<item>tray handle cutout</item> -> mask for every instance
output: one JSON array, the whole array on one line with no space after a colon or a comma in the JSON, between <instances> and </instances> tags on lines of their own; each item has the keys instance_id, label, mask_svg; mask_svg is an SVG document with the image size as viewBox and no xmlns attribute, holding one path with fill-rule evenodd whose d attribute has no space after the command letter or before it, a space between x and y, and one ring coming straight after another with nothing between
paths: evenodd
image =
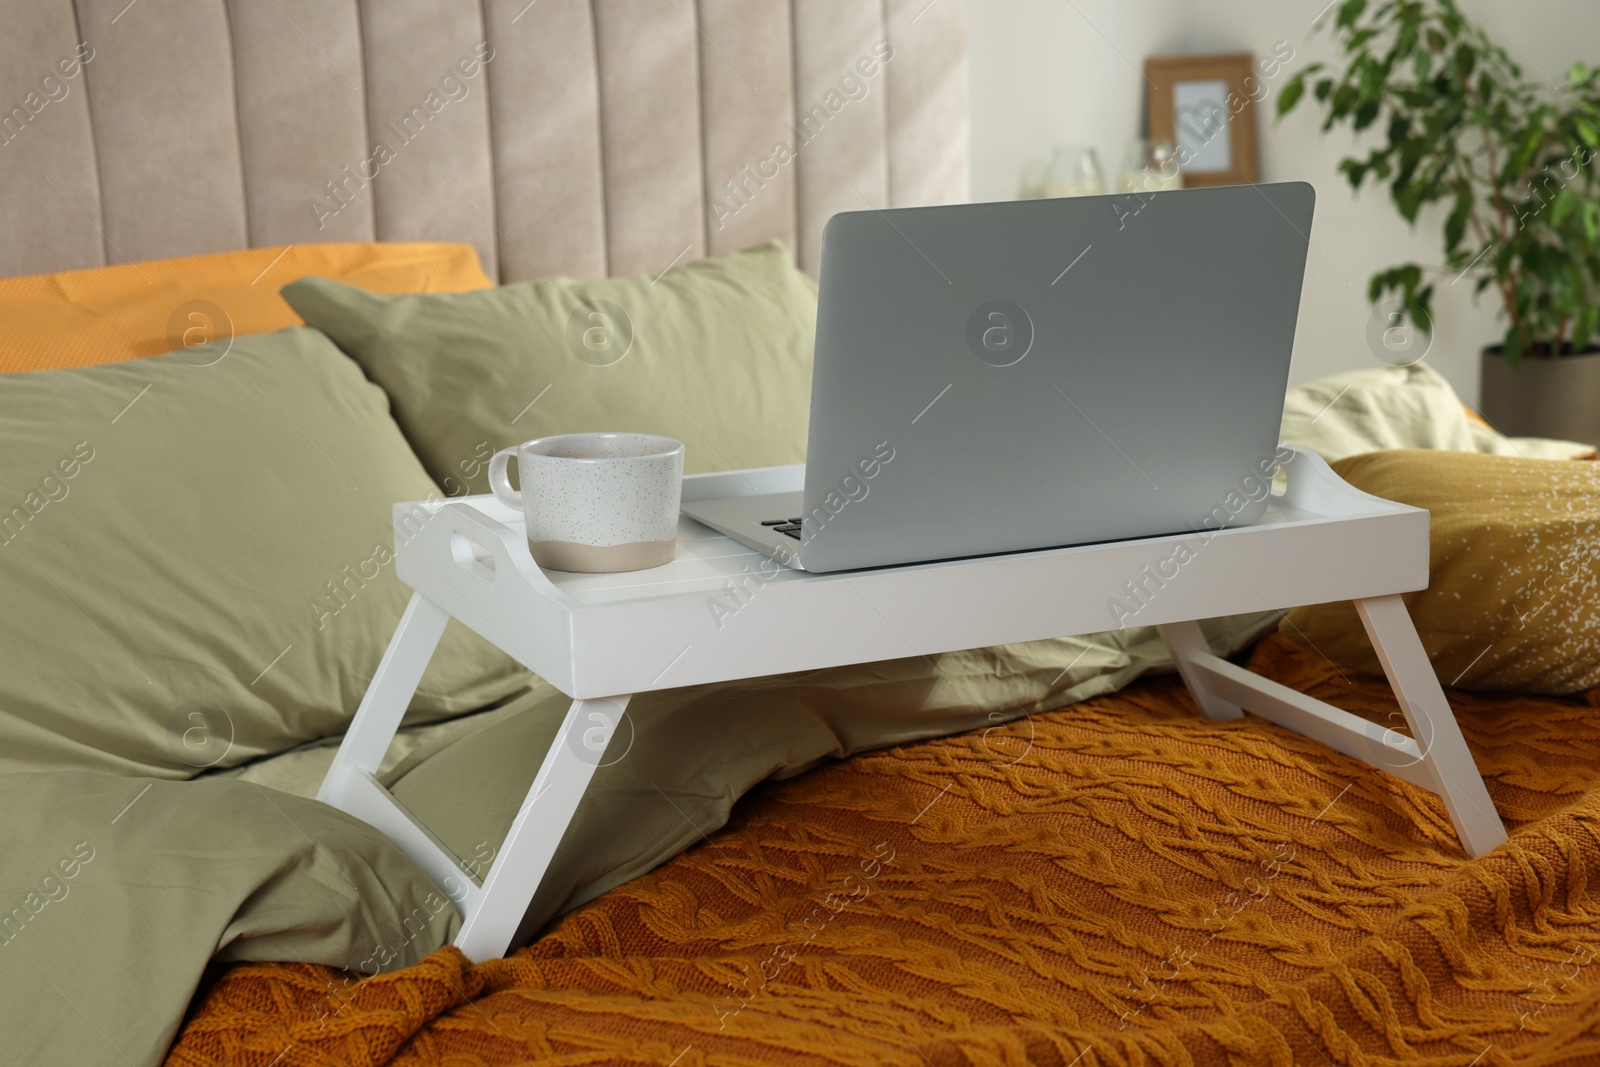
<instances>
[{"instance_id":1,"label":"tray handle cutout","mask_svg":"<svg viewBox=\"0 0 1600 1067\"><path fill-rule=\"evenodd\" d=\"M451 557L455 563L484 581L494 582L496 574L495 555L491 547L481 543L469 533L455 528L449 535Z\"/></svg>"}]
</instances>

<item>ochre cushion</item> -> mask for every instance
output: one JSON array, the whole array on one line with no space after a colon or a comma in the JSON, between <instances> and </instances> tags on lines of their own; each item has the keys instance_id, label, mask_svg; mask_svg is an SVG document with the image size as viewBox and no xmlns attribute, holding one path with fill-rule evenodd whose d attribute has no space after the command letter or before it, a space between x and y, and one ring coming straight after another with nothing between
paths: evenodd
<instances>
[{"instance_id":1,"label":"ochre cushion","mask_svg":"<svg viewBox=\"0 0 1600 1067\"><path fill-rule=\"evenodd\" d=\"M340 243L250 249L0 280L0 373L92 365L157 354L223 337L263 333L301 324L301 319L277 293L285 282L310 274L335 278L379 292L452 292L490 287L471 245L434 243Z\"/></svg>"},{"instance_id":2,"label":"ochre cushion","mask_svg":"<svg viewBox=\"0 0 1600 1067\"><path fill-rule=\"evenodd\" d=\"M1431 513L1431 570L1429 587L1404 598L1441 682L1461 688L1564 695L1600 686L1600 468L1591 463L1425 450L1392 450L1347 457L1332 466L1351 485L1372 494L1425 509ZM1382 671L1351 603L1297 607L1282 621L1282 633L1304 646L1357 670Z\"/></svg>"},{"instance_id":3,"label":"ochre cushion","mask_svg":"<svg viewBox=\"0 0 1600 1067\"><path fill-rule=\"evenodd\" d=\"M661 275L582 282L561 278L472 293L385 296L313 276L286 286L284 296L307 321L333 339L390 395L397 421L432 475L449 492L488 492L484 453L549 434L620 430L661 434L684 441L686 473L798 463L804 460L816 305L816 285L793 266L787 249L775 241L742 252L696 261Z\"/></svg>"}]
</instances>

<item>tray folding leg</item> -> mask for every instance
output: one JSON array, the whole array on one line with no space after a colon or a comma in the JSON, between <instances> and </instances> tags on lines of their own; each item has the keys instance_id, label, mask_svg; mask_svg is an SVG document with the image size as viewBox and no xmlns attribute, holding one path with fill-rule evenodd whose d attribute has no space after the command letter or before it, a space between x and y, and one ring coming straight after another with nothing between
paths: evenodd
<instances>
[{"instance_id":1,"label":"tray folding leg","mask_svg":"<svg viewBox=\"0 0 1600 1067\"><path fill-rule=\"evenodd\" d=\"M345 771L353 769L375 774L396 732L450 618L445 611L415 592L408 604L362 700L318 794L318 799L329 803Z\"/></svg>"},{"instance_id":2,"label":"tray folding leg","mask_svg":"<svg viewBox=\"0 0 1600 1067\"><path fill-rule=\"evenodd\" d=\"M454 943L474 962L505 954L571 820L610 739L624 714L629 696L574 700L491 866L467 907L460 907L465 921Z\"/></svg>"},{"instance_id":3,"label":"tray folding leg","mask_svg":"<svg viewBox=\"0 0 1600 1067\"><path fill-rule=\"evenodd\" d=\"M318 794L318 799L374 826L414 861L456 906L464 921L455 943L474 961L504 955L626 708L629 696L574 700L493 863L480 881L469 867L422 824L374 777L444 631L449 614L419 594L413 594Z\"/></svg>"},{"instance_id":4,"label":"tray folding leg","mask_svg":"<svg viewBox=\"0 0 1600 1067\"><path fill-rule=\"evenodd\" d=\"M1482 855L1507 839L1507 835L1401 597L1391 595L1355 601L1355 607L1404 714L1412 737L1422 744L1423 764L1430 769L1435 779L1434 790L1441 795L1461 841L1470 855Z\"/></svg>"},{"instance_id":5,"label":"tray folding leg","mask_svg":"<svg viewBox=\"0 0 1600 1067\"><path fill-rule=\"evenodd\" d=\"M1204 717L1218 722L1242 718L1243 712L1240 706L1221 697L1207 684L1207 680L1193 664L1196 656L1210 653L1210 647L1198 623L1193 621L1159 625L1157 630L1168 648L1180 675Z\"/></svg>"},{"instance_id":6,"label":"tray folding leg","mask_svg":"<svg viewBox=\"0 0 1600 1067\"><path fill-rule=\"evenodd\" d=\"M1356 600L1355 607L1372 642L1410 730L1409 737L1250 672L1211 653L1196 622L1186 622L1158 627L1181 675L1205 717L1219 720L1239 718L1241 708L1441 795L1463 847L1470 856L1481 856L1508 838L1400 595L1389 595Z\"/></svg>"}]
</instances>

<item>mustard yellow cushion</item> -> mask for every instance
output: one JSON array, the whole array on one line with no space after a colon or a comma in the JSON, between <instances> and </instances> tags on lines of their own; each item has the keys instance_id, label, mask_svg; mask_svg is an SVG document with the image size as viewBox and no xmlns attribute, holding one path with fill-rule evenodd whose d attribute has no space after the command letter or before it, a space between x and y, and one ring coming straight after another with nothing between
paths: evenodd
<instances>
[{"instance_id":1,"label":"mustard yellow cushion","mask_svg":"<svg viewBox=\"0 0 1600 1067\"><path fill-rule=\"evenodd\" d=\"M1392 450L1347 457L1332 466L1351 485L1372 494L1428 510L1431 515L1431 566L1429 588L1403 597L1441 682L1466 689L1566 694L1600 685L1600 464L1428 450ZM1294 608L1281 623L1282 632L1297 643L1352 668L1376 673L1382 670L1351 604L1341 603Z\"/></svg>"},{"instance_id":2,"label":"mustard yellow cushion","mask_svg":"<svg viewBox=\"0 0 1600 1067\"><path fill-rule=\"evenodd\" d=\"M228 337L271 332L303 323L277 291L285 283L310 274L334 278L378 292L454 292L491 287L470 245L438 243L339 243L260 248L37 275L0 279L0 373L84 366L159 354Z\"/></svg>"}]
</instances>

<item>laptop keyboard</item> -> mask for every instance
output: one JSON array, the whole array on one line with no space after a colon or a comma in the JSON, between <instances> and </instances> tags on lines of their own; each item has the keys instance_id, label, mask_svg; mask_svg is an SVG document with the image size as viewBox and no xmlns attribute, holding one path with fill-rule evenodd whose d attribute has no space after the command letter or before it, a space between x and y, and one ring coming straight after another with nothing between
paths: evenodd
<instances>
[{"instance_id":1,"label":"laptop keyboard","mask_svg":"<svg viewBox=\"0 0 1600 1067\"><path fill-rule=\"evenodd\" d=\"M776 532L780 532L796 540L801 539L802 517L797 518L765 520L761 521L761 525L774 528Z\"/></svg>"}]
</instances>

